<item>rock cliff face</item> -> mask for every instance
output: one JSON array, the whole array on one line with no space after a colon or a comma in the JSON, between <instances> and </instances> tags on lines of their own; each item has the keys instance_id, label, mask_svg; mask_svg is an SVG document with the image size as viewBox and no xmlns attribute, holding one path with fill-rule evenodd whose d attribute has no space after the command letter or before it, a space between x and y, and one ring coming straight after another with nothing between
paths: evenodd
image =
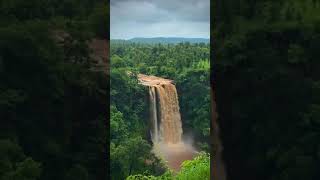
<instances>
[{"instance_id":1,"label":"rock cliff face","mask_svg":"<svg viewBox=\"0 0 320 180\"><path fill-rule=\"evenodd\" d=\"M92 52L90 56L94 61L95 65L94 70L102 71L106 73L107 74L109 74L109 40L103 39L92 39L88 44L89 48L93 51Z\"/></svg>"},{"instance_id":2,"label":"rock cliff face","mask_svg":"<svg viewBox=\"0 0 320 180\"><path fill-rule=\"evenodd\" d=\"M212 135L212 142L211 142L213 149L211 161L211 169L212 175L214 180L227 180L225 168L225 163L224 163L222 154L223 152L223 146L220 138L219 125L218 121L217 120L216 103L215 102L215 93L214 88L212 85L211 99L212 98L211 103L212 101L212 121L211 125L212 125L211 129L213 130Z\"/></svg>"},{"instance_id":3,"label":"rock cliff face","mask_svg":"<svg viewBox=\"0 0 320 180\"><path fill-rule=\"evenodd\" d=\"M90 57L92 61L93 65L92 70L95 71L101 71L105 73L107 76L109 73L109 40L105 39L97 39L96 38L89 40L87 43L88 47L90 50ZM62 46L65 44L66 40L72 38L69 33L66 32L62 30L53 30L52 32L52 36L53 38L57 43L58 44Z\"/></svg>"}]
</instances>

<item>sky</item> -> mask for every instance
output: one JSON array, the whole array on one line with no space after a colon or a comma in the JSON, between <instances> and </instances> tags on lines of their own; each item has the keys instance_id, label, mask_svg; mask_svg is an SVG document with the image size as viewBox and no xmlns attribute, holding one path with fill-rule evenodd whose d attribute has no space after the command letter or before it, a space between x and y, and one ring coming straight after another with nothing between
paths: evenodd
<instances>
[{"instance_id":1,"label":"sky","mask_svg":"<svg viewBox=\"0 0 320 180\"><path fill-rule=\"evenodd\" d=\"M130 39L136 37L175 37L198 38L210 38L210 0L110 0L110 17L111 39Z\"/></svg>"}]
</instances>

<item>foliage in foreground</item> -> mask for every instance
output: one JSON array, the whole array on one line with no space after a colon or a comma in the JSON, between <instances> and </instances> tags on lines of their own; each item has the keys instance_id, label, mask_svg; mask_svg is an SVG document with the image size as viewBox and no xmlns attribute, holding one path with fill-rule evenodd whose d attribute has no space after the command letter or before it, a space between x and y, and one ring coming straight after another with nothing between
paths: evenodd
<instances>
[{"instance_id":1,"label":"foliage in foreground","mask_svg":"<svg viewBox=\"0 0 320 180\"><path fill-rule=\"evenodd\" d=\"M205 180L210 179L210 155L207 153L201 152L199 155L192 160L188 160L183 162L182 166L180 171L175 175L169 170L162 175L160 176L152 176L137 174L139 175L133 175L126 178L126 180Z\"/></svg>"}]
</instances>

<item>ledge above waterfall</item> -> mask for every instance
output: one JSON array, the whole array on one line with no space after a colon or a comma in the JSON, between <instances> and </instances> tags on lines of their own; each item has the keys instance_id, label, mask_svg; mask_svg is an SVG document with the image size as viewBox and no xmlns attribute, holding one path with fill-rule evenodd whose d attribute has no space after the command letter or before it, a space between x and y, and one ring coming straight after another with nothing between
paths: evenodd
<instances>
[{"instance_id":1,"label":"ledge above waterfall","mask_svg":"<svg viewBox=\"0 0 320 180\"><path fill-rule=\"evenodd\" d=\"M154 76L150 76L142 74L138 74L138 79L140 83L138 83L146 86L153 86L165 84L174 84L173 80L162 78Z\"/></svg>"}]
</instances>

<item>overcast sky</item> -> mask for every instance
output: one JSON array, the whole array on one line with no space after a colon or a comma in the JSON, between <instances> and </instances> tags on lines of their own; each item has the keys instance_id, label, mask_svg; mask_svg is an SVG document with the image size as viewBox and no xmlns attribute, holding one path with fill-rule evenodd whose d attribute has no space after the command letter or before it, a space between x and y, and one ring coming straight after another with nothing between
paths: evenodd
<instances>
[{"instance_id":1,"label":"overcast sky","mask_svg":"<svg viewBox=\"0 0 320 180\"><path fill-rule=\"evenodd\" d=\"M129 39L135 37L178 37L209 38L210 34L210 0L111 0L110 14L111 22L111 39Z\"/></svg>"}]
</instances>

